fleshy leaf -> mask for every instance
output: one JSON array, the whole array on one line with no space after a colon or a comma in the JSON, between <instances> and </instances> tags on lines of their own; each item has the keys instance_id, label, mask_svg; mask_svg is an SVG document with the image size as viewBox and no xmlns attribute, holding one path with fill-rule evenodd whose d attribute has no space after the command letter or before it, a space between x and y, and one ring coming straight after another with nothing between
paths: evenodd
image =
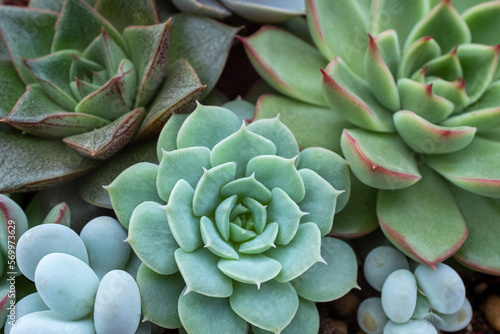
<instances>
[{"instance_id":1,"label":"fleshy leaf","mask_svg":"<svg viewBox=\"0 0 500 334\"><path fill-rule=\"evenodd\" d=\"M198 182L204 173L203 168L210 168L210 150L205 147L190 147L168 152L163 150L163 156L160 162L158 173L158 192L160 196L164 201L168 201L172 190L178 181L182 179L188 183L192 188L196 187Z\"/></svg>"},{"instance_id":2,"label":"fleshy leaf","mask_svg":"<svg viewBox=\"0 0 500 334\"><path fill-rule=\"evenodd\" d=\"M293 239L298 229L301 218L305 213L302 212L297 204L288 196L286 192L277 187L272 190L272 199L267 208L267 218L269 222L277 222L279 226L278 235L275 242L280 245L286 245Z\"/></svg>"},{"instance_id":3,"label":"fleshy leaf","mask_svg":"<svg viewBox=\"0 0 500 334\"><path fill-rule=\"evenodd\" d=\"M165 212L159 203L151 201L145 201L137 206L131 216L127 241L137 255L145 265L159 274L164 275L171 275L178 271L174 256L174 252L179 246L176 242L170 230Z\"/></svg>"},{"instance_id":4,"label":"fleshy leaf","mask_svg":"<svg viewBox=\"0 0 500 334\"><path fill-rule=\"evenodd\" d=\"M176 142L177 138L177 134L185 119L190 115L186 114L179 114L173 113L161 131L157 141L157 146L156 151L158 160L161 161L163 154L162 149L168 152L177 149L177 145Z\"/></svg>"},{"instance_id":5,"label":"fleshy leaf","mask_svg":"<svg viewBox=\"0 0 500 334\"><path fill-rule=\"evenodd\" d=\"M357 274L356 255L350 246L344 241L324 236L321 240L321 256L326 263L320 262L315 264L299 277L290 282L294 287L298 295L308 300L316 302L326 302L338 299L346 294L353 288L357 287Z\"/></svg>"},{"instance_id":6,"label":"fleshy leaf","mask_svg":"<svg viewBox=\"0 0 500 334\"><path fill-rule=\"evenodd\" d=\"M255 179L255 174L253 174L248 177L242 178L237 179L228 183L221 188L220 194L224 197L228 197L233 195L237 195L243 198L248 197L252 198L262 203L267 203L272 199L271 193L264 185Z\"/></svg>"},{"instance_id":7,"label":"fleshy leaf","mask_svg":"<svg viewBox=\"0 0 500 334\"><path fill-rule=\"evenodd\" d=\"M255 237L256 233L252 231L249 231L233 223L229 223L230 229L230 239L236 242L244 242Z\"/></svg>"},{"instance_id":8,"label":"fleshy leaf","mask_svg":"<svg viewBox=\"0 0 500 334\"><path fill-rule=\"evenodd\" d=\"M379 192L377 203L377 213L382 230L392 243L407 255L415 260L433 267L455 253L464 241L467 235L467 228L464 220L454 199L445 182L438 175L428 168L421 168L423 176L422 180L407 188L391 191L383 190Z\"/></svg>"},{"instance_id":9,"label":"fleshy leaf","mask_svg":"<svg viewBox=\"0 0 500 334\"><path fill-rule=\"evenodd\" d=\"M49 212L43 221L42 224L58 224L70 227L71 223L71 215L69 207L65 202L61 202L53 207Z\"/></svg>"},{"instance_id":10,"label":"fleshy leaf","mask_svg":"<svg viewBox=\"0 0 500 334\"><path fill-rule=\"evenodd\" d=\"M326 0L306 0L306 13L312 38L324 56L328 59L332 59L337 56L340 56L356 74L363 76L364 72L364 68L358 64L362 64L364 55L360 50L365 50L368 43L367 31L370 27L366 25L361 8L357 2L349 1L337 1L333 2Z\"/></svg>"},{"instance_id":11,"label":"fleshy leaf","mask_svg":"<svg viewBox=\"0 0 500 334\"><path fill-rule=\"evenodd\" d=\"M218 263L218 268L226 275L239 282L250 284L256 284L259 288L262 282L266 282L276 277L282 268L279 262L262 254L250 255L240 254L240 258L238 260L220 259Z\"/></svg>"},{"instance_id":12,"label":"fleshy leaf","mask_svg":"<svg viewBox=\"0 0 500 334\"><path fill-rule=\"evenodd\" d=\"M248 241L241 243L238 252L246 254L257 254L262 253L266 251L272 247L276 247L274 244L279 231L279 227L278 223L274 222L266 225L263 231L254 238Z\"/></svg>"},{"instance_id":13,"label":"fleshy leaf","mask_svg":"<svg viewBox=\"0 0 500 334\"><path fill-rule=\"evenodd\" d=\"M451 50L456 46L460 44L469 43L471 39L471 33L466 23L460 15L452 5L450 0L443 0L435 7L421 20L414 27L407 38L404 49L407 49L413 42L422 37L427 36L433 36L445 53Z\"/></svg>"},{"instance_id":14,"label":"fleshy leaf","mask_svg":"<svg viewBox=\"0 0 500 334\"><path fill-rule=\"evenodd\" d=\"M425 63L441 55L441 49L438 43L431 37L422 37L416 41L406 49L404 51L402 57L400 66L398 72L398 78L408 78L412 76L416 71L423 67Z\"/></svg>"},{"instance_id":15,"label":"fleshy leaf","mask_svg":"<svg viewBox=\"0 0 500 334\"><path fill-rule=\"evenodd\" d=\"M173 236L181 248L187 252L192 252L204 245L203 244L200 232L200 219L193 214L191 205L194 193L194 191L187 181L182 179L177 182L172 191L171 197L168 202L165 208L169 226Z\"/></svg>"},{"instance_id":16,"label":"fleshy leaf","mask_svg":"<svg viewBox=\"0 0 500 334\"><path fill-rule=\"evenodd\" d=\"M490 197L500 198L500 143L492 140L486 139L476 136L472 142L465 148L459 151L443 155L432 156L428 158L427 164L451 182L462 188L477 194Z\"/></svg>"},{"instance_id":17,"label":"fleshy leaf","mask_svg":"<svg viewBox=\"0 0 500 334\"><path fill-rule=\"evenodd\" d=\"M238 196L236 195L232 195L221 202L217 207L215 211L215 219L218 232L225 241L229 241L230 231L230 225L231 213L236 203Z\"/></svg>"},{"instance_id":18,"label":"fleshy leaf","mask_svg":"<svg viewBox=\"0 0 500 334\"><path fill-rule=\"evenodd\" d=\"M125 146L132 139L144 116L145 112L144 108L136 108L107 125L90 132L74 135L63 139L63 142L81 154L95 159L104 160L109 158L115 154Z\"/></svg>"},{"instance_id":19,"label":"fleshy leaf","mask_svg":"<svg viewBox=\"0 0 500 334\"><path fill-rule=\"evenodd\" d=\"M499 214L500 204L500 200L480 196L459 188L451 187L452 193L467 223L468 230L468 234L467 238L454 257L458 261L474 270L486 273L492 275L499 275L500 271L500 244L497 242L500 235L500 227L497 222L497 218Z\"/></svg>"},{"instance_id":20,"label":"fleshy leaf","mask_svg":"<svg viewBox=\"0 0 500 334\"><path fill-rule=\"evenodd\" d=\"M211 0L206 1L200 0L172 0L176 7L183 12L196 14L210 17L221 20L231 15L231 11L219 2Z\"/></svg>"},{"instance_id":21,"label":"fleshy leaf","mask_svg":"<svg viewBox=\"0 0 500 334\"><path fill-rule=\"evenodd\" d=\"M394 131L390 112L382 106L378 102L373 95L367 83L353 73L340 58L336 57L330 63L323 73L322 87L324 95L328 104L333 111L344 117L350 122L366 129L379 132L390 132Z\"/></svg>"},{"instance_id":22,"label":"fleshy leaf","mask_svg":"<svg viewBox=\"0 0 500 334\"><path fill-rule=\"evenodd\" d=\"M246 170L246 175L249 176L255 173L255 178L270 190L276 187L280 188L287 193L293 201L298 202L304 198L305 194L304 184L294 165L294 159L287 159L276 156L257 156L249 161Z\"/></svg>"},{"instance_id":23,"label":"fleshy leaf","mask_svg":"<svg viewBox=\"0 0 500 334\"><path fill-rule=\"evenodd\" d=\"M443 122L441 124L445 126L465 126L476 127L479 133L493 129L500 123L500 108L490 108L471 111L465 112L447 119Z\"/></svg>"},{"instance_id":24,"label":"fleshy leaf","mask_svg":"<svg viewBox=\"0 0 500 334\"><path fill-rule=\"evenodd\" d=\"M450 52L434 59L433 59L425 64L426 69L425 76L432 76L439 77L447 81L452 81L456 80L460 77L463 77L463 73L462 68L457 54L458 46Z\"/></svg>"},{"instance_id":25,"label":"fleshy leaf","mask_svg":"<svg viewBox=\"0 0 500 334\"><path fill-rule=\"evenodd\" d=\"M61 107L50 99L38 84L28 86L26 91L21 97L8 116L1 121L27 132L42 136L59 137L69 136L88 131L108 125L109 121L94 115L80 114L68 111Z\"/></svg>"},{"instance_id":26,"label":"fleshy leaf","mask_svg":"<svg viewBox=\"0 0 500 334\"><path fill-rule=\"evenodd\" d=\"M21 79L18 75L14 66L10 60L0 60L0 90L3 92L0 96L0 118L5 117L11 111L25 91L25 86Z\"/></svg>"},{"instance_id":27,"label":"fleshy leaf","mask_svg":"<svg viewBox=\"0 0 500 334\"><path fill-rule=\"evenodd\" d=\"M378 134L369 132L359 129L346 129L343 134L341 143L345 158L349 163L352 171L356 177L364 183L370 186L381 189L397 189L407 187L417 182L421 177L416 163L412 158L412 153L396 135L392 134Z\"/></svg>"},{"instance_id":28,"label":"fleshy leaf","mask_svg":"<svg viewBox=\"0 0 500 334\"><path fill-rule=\"evenodd\" d=\"M153 25L158 23L158 19L154 1L149 0L147 1L139 1L135 2L110 0L99 0L95 6L95 10L109 20L113 26L117 28L120 33L128 26L135 25Z\"/></svg>"},{"instance_id":29,"label":"fleshy leaf","mask_svg":"<svg viewBox=\"0 0 500 334\"><path fill-rule=\"evenodd\" d=\"M381 57L387 66L391 73L394 78L397 78L397 73L399 65L401 61L401 55L400 46L401 42L398 42L398 33L394 30L386 30L375 36L374 39L378 48Z\"/></svg>"},{"instance_id":30,"label":"fleshy leaf","mask_svg":"<svg viewBox=\"0 0 500 334\"><path fill-rule=\"evenodd\" d=\"M208 215L212 215L221 201L220 191L223 186L229 182L235 180L236 164L233 162L228 162L221 165L216 166L208 170L204 170L203 174L198 183L195 189L193 201L192 200L193 213L198 216Z\"/></svg>"},{"instance_id":31,"label":"fleshy leaf","mask_svg":"<svg viewBox=\"0 0 500 334\"><path fill-rule=\"evenodd\" d=\"M264 230L267 219L267 214L266 207L258 201L253 198L248 197L244 198L242 202L245 207L249 209L252 216L254 226L254 230L258 233L260 233Z\"/></svg>"},{"instance_id":32,"label":"fleshy leaf","mask_svg":"<svg viewBox=\"0 0 500 334\"><path fill-rule=\"evenodd\" d=\"M265 26L255 34L247 38L240 39L245 47L248 56L254 67L263 78L276 89L287 96L316 105L325 105L325 101L320 88L320 74L318 70L325 67L327 63L325 59L317 50L307 43L288 32L271 26ZM286 53L288 56L284 59L279 59L274 56L278 53Z\"/></svg>"},{"instance_id":33,"label":"fleshy leaf","mask_svg":"<svg viewBox=\"0 0 500 334\"><path fill-rule=\"evenodd\" d=\"M500 44L500 40L495 32L500 28L499 22L500 6L497 2L490 2L479 4L470 8L462 14L462 16L467 24L471 32L471 39L473 43L489 45L496 45Z\"/></svg>"},{"instance_id":34,"label":"fleshy leaf","mask_svg":"<svg viewBox=\"0 0 500 334\"><path fill-rule=\"evenodd\" d=\"M225 138L234 133L241 127L238 118L229 110L221 107L211 106L204 106L199 103L196 108L188 117L180 128L177 139L177 144L178 148L183 148L197 146L204 146L212 149L218 143Z\"/></svg>"},{"instance_id":35,"label":"fleshy leaf","mask_svg":"<svg viewBox=\"0 0 500 334\"><path fill-rule=\"evenodd\" d=\"M178 309L178 300L181 293L185 286L183 278L179 273L171 275L161 275L148 268L145 264L141 264L137 273L136 281L140 291L142 311L144 315L144 319L165 328L178 328L182 326L179 318Z\"/></svg>"},{"instance_id":36,"label":"fleshy leaf","mask_svg":"<svg viewBox=\"0 0 500 334\"><path fill-rule=\"evenodd\" d=\"M321 256L320 245L321 247L321 233L318 227L315 223L304 223L300 224L292 241L285 246L281 246L277 248L271 249L264 254L278 261L282 265L282 269L276 277L276 281L281 282L287 282L299 276L317 262L324 262Z\"/></svg>"},{"instance_id":37,"label":"fleshy leaf","mask_svg":"<svg viewBox=\"0 0 500 334\"><path fill-rule=\"evenodd\" d=\"M272 280L262 284L259 289L257 286L235 282L234 287L234 291L229 299L231 307L236 314L251 324L274 333L278 333L290 323L294 316L298 308L299 302L298 296L289 282L282 283Z\"/></svg>"},{"instance_id":38,"label":"fleshy leaf","mask_svg":"<svg viewBox=\"0 0 500 334\"><path fill-rule=\"evenodd\" d=\"M454 152L462 149L468 145L472 140L476 132L476 128L470 127L449 127L439 126L427 121L411 111L401 110L394 114L394 123L401 137L409 147L418 152L428 154L440 154Z\"/></svg>"},{"instance_id":39,"label":"fleshy leaf","mask_svg":"<svg viewBox=\"0 0 500 334\"><path fill-rule=\"evenodd\" d=\"M180 271L188 289L184 291L184 295L192 291L196 292L209 297L225 298L233 295L233 289L232 280L218 269L217 264L220 258L203 247L193 252L189 253L179 248L175 253L175 257Z\"/></svg>"},{"instance_id":40,"label":"fleshy leaf","mask_svg":"<svg viewBox=\"0 0 500 334\"><path fill-rule=\"evenodd\" d=\"M103 27L101 34L90 43L83 53L84 57L100 64L104 66L106 70L103 72L93 72L92 82L100 85L104 84L109 78L114 76L118 69L120 62L127 57L127 56L123 48L122 49Z\"/></svg>"},{"instance_id":41,"label":"fleshy leaf","mask_svg":"<svg viewBox=\"0 0 500 334\"><path fill-rule=\"evenodd\" d=\"M432 83L432 90L435 94L444 98L448 100L454 104L454 108L453 113L459 113L469 104L470 100L465 88L465 81L461 78L459 78L455 81L446 81L440 78L428 78L427 83Z\"/></svg>"},{"instance_id":42,"label":"fleshy leaf","mask_svg":"<svg viewBox=\"0 0 500 334\"><path fill-rule=\"evenodd\" d=\"M231 260L238 260L239 256L230 243L229 243L223 239L217 230L214 224L210 219L203 215L200 220L200 229L202 238L206 248L219 257Z\"/></svg>"}]
</instances>

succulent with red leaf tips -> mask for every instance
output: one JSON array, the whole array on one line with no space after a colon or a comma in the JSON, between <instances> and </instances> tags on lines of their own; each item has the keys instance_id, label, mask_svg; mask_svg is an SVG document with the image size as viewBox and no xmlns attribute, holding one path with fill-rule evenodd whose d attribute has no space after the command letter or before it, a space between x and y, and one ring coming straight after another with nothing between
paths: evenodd
<instances>
[{"instance_id":1,"label":"succulent with red leaf tips","mask_svg":"<svg viewBox=\"0 0 500 334\"><path fill-rule=\"evenodd\" d=\"M454 254L458 261L477 270L500 275L500 226L498 222L500 215L500 105L499 34L500 1L482 2L457 1L455 8L450 1L343 1L307 0L307 21L316 47L286 31L268 26L251 36L242 39L252 63L265 80L283 94L294 99L269 95L262 97L256 108L256 119L265 118L280 113L282 121L304 141L301 145L321 145L343 153L355 177L350 203L339 215L332 233L349 237L365 234L377 227L377 221L387 237L401 250L414 259L432 266Z\"/></svg>"},{"instance_id":2,"label":"succulent with red leaf tips","mask_svg":"<svg viewBox=\"0 0 500 334\"><path fill-rule=\"evenodd\" d=\"M2 142L2 154L11 157L1 165L0 192L34 190L81 175L113 156L128 144L142 141L157 134L172 112L190 112L195 106L194 100L201 98L210 91L221 72L230 44L237 30L206 18L181 14L164 23L159 22L155 4L152 0L128 1L101 0L93 6L82 0L66 0L62 2L33 1L28 8L0 6L0 29L10 60L0 61L0 85L2 92L0 99L0 114L3 122L28 134L23 137L19 131L3 130L0 134ZM40 165L36 170L25 164L28 155Z\"/></svg>"}]
</instances>

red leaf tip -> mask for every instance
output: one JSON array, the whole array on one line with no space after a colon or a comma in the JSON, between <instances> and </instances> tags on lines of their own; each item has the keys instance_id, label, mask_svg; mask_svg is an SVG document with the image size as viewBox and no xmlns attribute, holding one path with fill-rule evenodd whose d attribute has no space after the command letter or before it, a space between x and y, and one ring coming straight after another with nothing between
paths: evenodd
<instances>
[{"instance_id":1,"label":"red leaf tip","mask_svg":"<svg viewBox=\"0 0 500 334\"><path fill-rule=\"evenodd\" d=\"M432 96L432 89L433 85L432 83L427 85L426 86L426 91L427 95Z\"/></svg>"}]
</instances>

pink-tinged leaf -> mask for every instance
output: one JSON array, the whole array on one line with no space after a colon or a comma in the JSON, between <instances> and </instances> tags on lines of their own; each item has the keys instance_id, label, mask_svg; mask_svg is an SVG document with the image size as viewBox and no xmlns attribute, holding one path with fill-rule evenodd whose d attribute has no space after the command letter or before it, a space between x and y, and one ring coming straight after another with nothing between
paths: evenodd
<instances>
[{"instance_id":1,"label":"pink-tinged leaf","mask_svg":"<svg viewBox=\"0 0 500 334\"><path fill-rule=\"evenodd\" d=\"M447 126L468 126L477 128L478 134L493 129L500 124L500 107L497 107L464 112L456 116L449 118L440 124Z\"/></svg>"},{"instance_id":2,"label":"pink-tinged leaf","mask_svg":"<svg viewBox=\"0 0 500 334\"><path fill-rule=\"evenodd\" d=\"M70 227L71 223L71 216L70 209L66 202L62 202L54 206L49 212L45 218L42 223L45 224L58 224Z\"/></svg>"},{"instance_id":3,"label":"pink-tinged leaf","mask_svg":"<svg viewBox=\"0 0 500 334\"><path fill-rule=\"evenodd\" d=\"M0 95L0 118L6 117L15 105L18 100L23 94L25 91L25 86L24 84L18 75L13 65L10 60L0 60L0 91L2 92Z\"/></svg>"},{"instance_id":4,"label":"pink-tinged leaf","mask_svg":"<svg viewBox=\"0 0 500 334\"><path fill-rule=\"evenodd\" d=\"M500 224L498 224L498 218L500 215L500 200L480 196L456 187L451 188L454 197L467 224L468 230L468 236L464 243L453 257L458 261L464 265L471 268L476 271L498 276L500 275L500 244L498 241L500 237Z\"/></svg>"},{"instance_id":5,"label":"pink-tinged leaf","mask_svg":"<svg viewBox=\"0 0 500 334\"><path fill-rule=\"evenodd\" d=\"M472 141L476 132L476 128L467 126L459 127L447 127L436 125L430 122L410 111L402 110L394 114L394 122L399 134L403 140L409 147L418 152L428 154L439 154L455 152L464 148Z\"/></svg>"},{"instance_id":6,"label":"pink-tinged leaf","mask_svg":"<svg viewBox=\"0 0 500 334\"><path fill-rule=\"evenodd\" d=\"M240 38L245 48L247 54L254 67L265 80L278 91L290 97L316 105L326 105L321 89L321 75L319 70L325 67L327 63L326 59L313 47L299 38L286 31L270 26L263 26L259 31L247 38ZM286 57L276 57L276 54L286 54Z\"/></svg>"},{"instance_id":7,"label":"pink-tinged leaf","mask_svg":"<svg viewBox=\"0 0 500 334\"><path fill-rule=\"evenodd\" d=\"M35 83L36 81L31 75L21 59L37 58L46 55L50 52L51 43L54 36L54 26L57 19L57 13L45 10L16 7L0 6L0 30L8 52L20 76L25 83Z\"/></svg>"},{"instance_id":8,"label":"pink-tinged leaf","mask_svg":"<svg viewBox=\"0 0 500 334\"><path fill-rule=\"evenodd\" d=\"M417 70L421 70L425 63L441 55L441 49L438 43L431 37L422 37L416 41L404 50L401 61L401 64L398 71L398 78L408 78L413 76Z\"/></svg>"},{"instance_id":9,"label":"pink-tinged leaf","mask_svg":"<svg viewBox=\"0 0 500 334\"><path fill-rule=\"evenodd\" d=\"M397 86L390 70L381 55L376 42L370 34L370 41L366 53L364 61L366 79L373 93L379 102L385 107L392 111L400 110L400 100Z\"/></svg>"},{"instance_id":10,"label":"pink-tinged leaf","mask_svg":"<svg viewBox=\"0 0 500 334\"><path fill-rule=\"evenodd\" d=\"M75 81L70 83L70 87L72 91L74 96L79 100L83 99L84 98L88 95L96 91L101 87L94 84L83 81L76 78Z\"/></svg>"},{"instance_id":11,"label":"pink-tinged leaf","mask_svg":"<svg viewBox=\"0 0 500 334\"><path fill-rule=\"evenodd\" d=\"M381 106L371 92L370 88L365 81L351 72L341 58L335 57L323 73L323 78L322 83L323 93L328 104L333 111L350 122L366 129L379 132L393 132L392 115L388 110Z\"/></svg>"},{"instance_id":12,"label":"pink-tinged leaf","mask_svg":"<svg viewBox=\"0 0 500 334\"><path fill-rule=\"evenodd\" d=\"M465 11L462 15L470 30L472 35L471 40L474 43L490 45L495 45L500 44L500 38L497 33L500 28L500 3L497 1L490 1L485 3L479 4Z\"/></svg>"},{"instance_id":13,"label":"pink-tinged leaf","mask_svg":"<svg viewBox=\"0 0 500 334\"><path fill-rule=\"evenodd\" d=\"M444 98L433 93L432 84L427 85L409 79L403 78L398 81L398 88L401 100L402 108L404 110L409 110L430 122L437 123L442 121L448 117L453 112L455 107L452 102Z\"/></svg>"},{"instance_id":14,"label":"pink-tinged leaf","mask_svg":"<svg viewBox=\"0 0 500 334\"><path fill-rule=\"evenodd\" d=\"M397 74L401 58L400 44L398 41L398 33L394 30L386 30L374 37L379 53L384 62L387 66L391 73L394 78L397 78Z\"/></svg>"},{"instance_id":15,"label":"pink-tinged leaf","mask_svg":"<svg viewBox=\"0 0 500 334\"><path fill-rule=\"evenodd\" d=\"M472 142L464 149L456 152L442 155L428 157L427 162L428 165L447 179L452 183L466 190L480 195L489 197L500 198L500 142L483 138L476 136Z\"/></svg>"},{"instance_id":16,"label":"pink-tinged leaf","mask_svg":"<svg viewBox=\"0 0 500 334\"><path fill-rule=\"evenodd\" d=\"M115 0L98 0L95 5L96 11L102 15L121 32L128 26L135 25L153 25L159 23L156 11L155 2L151 0L141 1Z\"/></svg>"},{"instance_id":17,"label":"pink-tinged leaf","mask_svg":"<svg viewBox=\"0 0 500 334\"><path fill-rule=\"evenodd\" d=\"M466 23L460 15L452 5L450 0L443 0L435 7L423 18L414 26L407 39L404 48L405 50L415 41L422 37L429 36L433 36L444 52L449 52L456 46L462 44L471 42L471 33Z\"/></svg>"},{"instance_id":18,"label":"pink-tinged leaf","mask_svg":"<svg viewBox=\"0 0 500 334\"><path fill-rule=\"evenodd\" d=\"M135 107L146 106L161 86L167 76L168 54L170 27L170 20L164 24L152 26L136 26L127 28L124 33L124 38L128 45L131 52L131 56L138 73L139 82L139 86L135 100Z\"/></svg>"},{"instance_id":19,"label":"pink-tinged leaf","mask_svg":"<svg viewBox=\"0 0 500 334\"><path fill-rule=\"evenodd\" d=\"M48 187L59 183L69 181L88 172L99 164L96 161L83 157L65 145L59 140L49 140L22 134L17 131L0 132L0 142L2 142L0 149L1 156L5 158L0 161L0 193L33 191ZM36 161L35 165L26 161Z\"/></svg>"},{"instance_id":20,"label":"pink-tinged leaf","mask_svg":"<svg viewBox=\"0 0 500 334\"><path fill-rule=\"evenodd\" d=\"M64 142L79 153L83 155L94 159L103 160L107 159L115 154L127 144L132 139L141 123L145 113L144 108L137 108L124 115L108 125L92 131L64 138Z\"/></svg>"},{"instance_id":21,"label":"pink-tinged leaf","mask_svg":"<svg viewBox=\"0 0 500 334\"><path fill-rule=\"evenodd\" d=\"M88 95L78 103L74 110L78 113L83 113L98 116L112 121L125 114L133 108L133 103L136 91L137 73L131 61L124 59L120 64L117 74L98 90Z\"/></svg>"},{"instance_id":22,"label":"pink-tinged leaf","mask_svg":"<svg viewBox=\"0 0 500 334\"><path fill-rule=\"evenodd\" d=\"M104 29L108 32L113 40L124 50L126 50L126 45L116 28L90 6L83 0L65 0L56 24L56 31L52 45L51 52L68 49L83 51L95 38L101 34L101 30Z\"/></svg>"},{"instance_id":23,"label":"pink-tinged leaf","mask_svg":"<svg viewBox=\"0 0 500 334\"><path fill-rule=\"evenodd\" d=\"M421 179L417 164L414 158L414 153L409 150L396 134L389 134L375 133L359 129L345 129L341 138L341 145L344 156L349 163L352 171L357 178L362 182L372 187L382 189L398 189L408 187L412 185Z\"/></svg>"},{"instance_id":24,"label":"pink-tinged leaf","mask_svg":"<svg viewBox=\"0 0 500 334\"><path fill-rule=\"evenodd\" d=\"M263 119L276 118L279 114L279 119L289 128L294 135L300 148L303 149L310 147L322 147L333 151L340 154L340 139L342 131L345 127L349 127L353 126L342 117L334 113L328 108L320 107L275 95L263 95L258 101L255 108L255 113L252 121Z\"/></svg>"},{"instance_id":25,"label":"pink-tinged leaf","mask_svg":"<svg viewBox=\"0 0 500 334\"><path fill-rule=\"evenodd\" d=\"M364 76L364 68L360 65L363 61L366 48L368 44L368 34L369 25L367 25L363 16L361 8L356 1L346 0L331 1L329 0L306 0L306 11L307 19L313 40L323 55L330 60L338 56L342 58L347 64L357 75Z\"/></svg>"},{"instance_id":26,"label":"pink-tinged leaf","mask_svg":"<svg viewBox=\"0 0 500 334\"><path fill-rule=\"evenodd\" d=\"M466 239L467 235L467 227L458 207L445 181L438 175L428 168L421 168L422 180L408 188L392 191L380 190L377 200L377 213L380 225L385 235L394 245L408 256L415 260L433 267L438 263L443 261L454 254Z\"/></svg>"},{"instance_id":27,"label":"pink-tinged leaf","mask_svg":"<svg viewBox=\"0 0 500 334\"><path fill-rule=\"evenodd\" d=\"M2 257L6 257L8 253L10 241L17 243L22 234L28 230L28 220L22 208L12 199L4 195L0 194L0 235L1 237L0 248L2 252ZM4 263L3 271L7 269L7 263ZM14 240L8 236L14 233Z\"/></svg>"},{"instance_id":28,"label":"pink-tinged leaf","mask_svg":"<svg viewBox=\"0 0 500 334\"><path fill-rule=\"evenodd\" d=\"M441 78L448 81L454 81L463 76L463 71L457 54L458 46L450 52L441 56L431 60L425 64L426 70L426 76L433 76Z\"/></svg>"},{"instance_id":29,"label":"pink-tinged leaf","mask_svg":"<svg viewBox=\"0 0 500 334\"><path fill-rule=\"evenodd\" d=\"M49 137L63 137L73 135L92 130L109 124L109 121L93 115L76 113L72 111L68 111L58 105L46 96L42 88L38 85L29 85L25 93L19 100L9 115L0 121L24 131L37 135Z\"/></svg>"},{"instance_id":30,"label":"pink-tinged leaf","mask_svg":"<svg viewBox=\"0 0 500 334\"><path fill-rule=\"evenodd\" d=\"M100 35L91 42L83 53L83 57L103 65L106 69L106 72L102 73L101 71L93 73L93 84L101 84L107 81L109 77L113 77L116 73L122 60L127 57L125 51L115 42L107 31L103 28Z\"/></svg>"},{"instance_id":31,"label":"pink-tinged leaf","mask_svg":"<svg viewBox=\"0 0 500 334\"><path fill-rule=\"evenodd\" d=\"M70 79L68 75L73 59L74 52L65 50L34 59L23 59L25 65L29 70L34 78L38 81L45 91L46 93L52 100L68 110L72 110L76 106L77 102L72 94L69 84Z\"/></svg>"},{"instance_id":32,"label":"pink-tinged leaf","mask_svg":"<svg viewBox=\"0 0 500 334\"><path fill-rule=\"evenodd\" d=\"M451 102L454 106L453 113L459 113L469 104L470 100L466 91L465 86L465 81L461 78L459 78L455 81L447 81L437 77L427 78L427 83L431 83L433 93L446 99Z\"/></svg>"},{"instance_id":33,"label":"pink-tinged leaf","mask_svg":"<svg viewBox=\"0 0 500 334\"><path fill-rule=\"evenodd\" d=\"M134 141L142 140L149 137L157 135L173 113L179 114L184 113L190 113L196 106L196 102L200 97L205 87L200 81L193 69L185 60L181 59L170 66L167 73L167 77L154 99L148 106L148 112L138 131Z\"/></svg>"}]
</instances>

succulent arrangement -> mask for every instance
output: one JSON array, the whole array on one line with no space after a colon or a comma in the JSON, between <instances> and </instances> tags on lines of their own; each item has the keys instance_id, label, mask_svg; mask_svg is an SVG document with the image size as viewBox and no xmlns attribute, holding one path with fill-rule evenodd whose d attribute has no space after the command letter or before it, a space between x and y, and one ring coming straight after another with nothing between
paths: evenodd
<instances>
[{"instance_id":1,"label":"succulent arrangement","mask_svg":"<svg viewBox=\"0 0 500 334\"><path fill-rule=\"evenodd\" d=\"M472 308L470 303L465 297L465 286L457 272L449 266L443 263L438 264L435 269L423 264L415 265L412 271L406 257L395 248L387 246L381 246L372 250L365 259L363 270L368 283L375 289L381 292L381 297L372 297L364 300L359 307L357 316L360 327L368 334L376 334L387 333L392 334L403 333L428 334L433 333L437 334L439 330L451 332L457 331L466 327L472 318Z\"/></svg>"},{"instance_id":2,"label":"succulent arrangement","mask_svg":"<svg viewBox=\"0 0 500 334\"><path fill-rule=\"evenodd\" d=\"M253 65L268 84L285 96L263 95L258 102L254 119L270 118L279 113L304 148L310 145L329 148L344 156L354 174L351 198L347 207L339 216L332 231L335 236L353 237L367 234L379 226L396 247L413 259L433 267L454 254L456 260L478 271L493 274L500 274L499 226L500 170L499 162L500 88L498 64L500 39L497 32L500 3L457 1L456 5L448 0L436 1L344 1L306 0L307 20L312 40L302 39L285 30L266 25L250 37L240 38Z\"/></svg>"},{"instance_id":3,"label":"succulent arrangement","mask_svg":"<svg viewBox=\"0 0 500 334\"><path fill-rule=\"evenodd\" d=\"M200 105L188 116L175 114L163 129L158 142L159 164L139 163L128 168L107 187L117 218L128 230L127 241L142 262L137 274L137 281L142 299L144 318L165 328L182 328L189 333L247 333L250 327L254 333L274 332L313 333L319 330L319 316L313 302L333 300L340 297L356 286L357 265L354 253L347 243L327 236L332 226L338 196L349 187L347 163L339 155L322 148L310 148L301 152L292 133L278 118L254 122L247 126L230 110L222 107Z\"/></svg>"}]
</instances>

